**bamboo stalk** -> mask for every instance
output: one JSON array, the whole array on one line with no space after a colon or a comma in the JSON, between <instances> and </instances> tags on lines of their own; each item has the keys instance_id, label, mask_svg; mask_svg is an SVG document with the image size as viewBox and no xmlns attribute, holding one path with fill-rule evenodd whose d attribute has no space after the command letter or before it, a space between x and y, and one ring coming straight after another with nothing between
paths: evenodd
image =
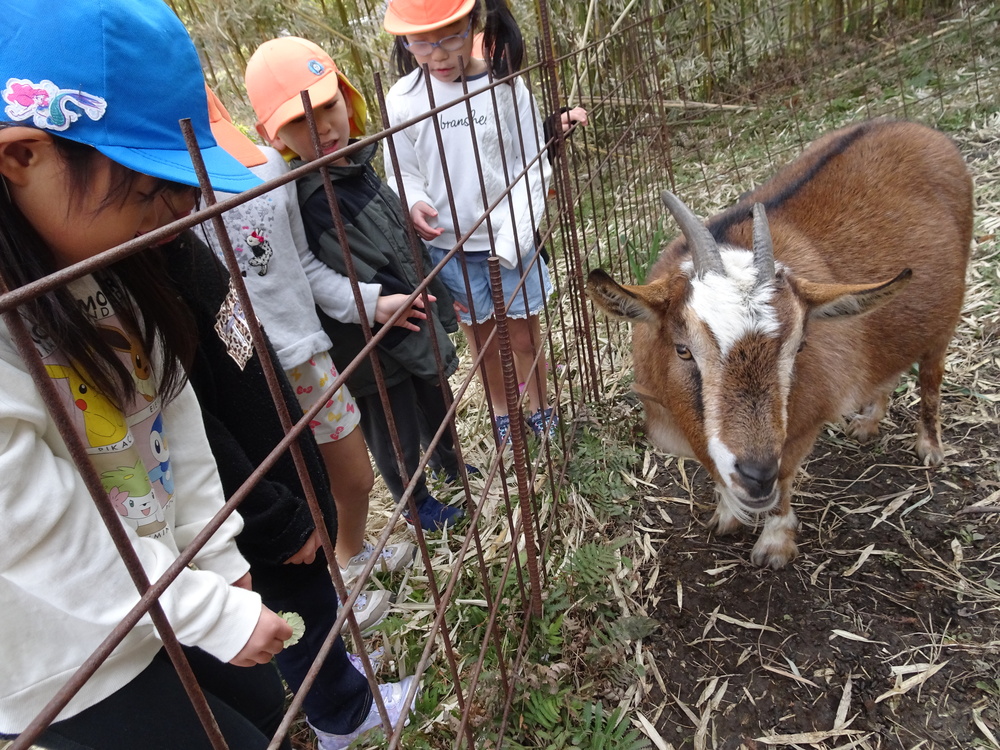
<instances>
[{"instance_id":1,"label":"bamboo stalk","mask_svg":"<svg viewBox=\"0 0 1000 750\"><path fill-rule=\"evenodd\" d=\"M604 98L589 96L581 96L577 102L584 107L600 104L615 106L649 107L657 103L671 109L688 109L734 111L758 111L759 107L747 105L733 105L694 101L678 100L666 100L658 101L651 99L641 99L629 97L618 97Z\"/></svg>"}]
</instances>

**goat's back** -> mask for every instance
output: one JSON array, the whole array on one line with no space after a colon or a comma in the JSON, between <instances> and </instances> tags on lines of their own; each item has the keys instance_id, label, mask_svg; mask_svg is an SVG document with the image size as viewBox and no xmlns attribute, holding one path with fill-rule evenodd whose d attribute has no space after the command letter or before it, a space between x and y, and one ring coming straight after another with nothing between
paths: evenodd
<instances>
[{"instance_id":1,"label":"goat's back","mask_svg":"<svg viewBox=\"0 0 1000 750\"><path fill-rule=\"evenodd\" d=\"M705 222L718 243L752 247L752 205L759 202L766 206L776 261L791 269L794 276L824 283L870 283L889 280L908 267L914 273L906 292L863 318L828 323L814 331L813 342L797 363L798 378L815 388L813 395L824 401L823 392L829 390L830 408L848 398L842 378L853 379L857 396L905 370L914 362L942 356L959 319L972 234L972 180L956 145L946 135L920 124L878 119L847 127L821 137L770 180L741 197L739 202ZM682 236L666 248L649 276L651 281L671 273L689 254ZM655 345L637 330L635 340L637 351Z\"/></svg>"}]
</instances>

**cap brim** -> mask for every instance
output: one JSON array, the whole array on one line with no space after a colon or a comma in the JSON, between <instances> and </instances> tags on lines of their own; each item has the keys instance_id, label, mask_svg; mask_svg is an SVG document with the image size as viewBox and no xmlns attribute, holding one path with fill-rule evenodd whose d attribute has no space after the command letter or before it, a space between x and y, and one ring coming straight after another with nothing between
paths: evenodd
<instances>
[{"instance_id":1,"label":"cap brim","mask_svg":"<svg viewBox=\"0 0 1000 750\"><path fill-rule=\"evenodd\" d=\"M241 163L245 167L254 167L265 163L267 159L263 152L245 135L233 124L225 120L215 120L210 123L213 134L218 144Z\"/></svg>"},{"instance_id":2,"label":"cap brim","mask_svg":"<svg viewBox=\"0 0 1000 750\"><path fill-rule=\"evenodd\" d=\"M199 183L188 151L141 149L119 146L96 145L97 149L106 156L124 166L147 175L187 185L198 187ZM262 180L256 176L219 145L200 149L211 186L216 190L229 193L237 193L262 184Z\"/></svg>"},{"instance_id":3,"label":"cap brim","mask_svg":"<svg viewBox=\"0 0 1000 750\"><path fill-rule=\"evenodd\" d=\"M277 135L277 131L287 123L303 115L304 111L300 95L296 95L279 106L263 125L269 138L273 139ZM309 93L311 103L314 108L332 99L339 90L338 76L332 72L320 79L306 89Z\"/></svg>"},{"instance_id":4,"label":"cap brim","mask_svg":"<svg viewBox=\"0 0 1000 750\"><path fill-rule=\"evenodd\" d=\"M308 88L311 103L314 108L330 100L340 91L351 100L352 111L350 137L360 137L366 134L367 105L363 96L339 70L332 74L328 74ZM304 114L301 97L298 95L279 106L271 116L262 124L269 139L274 139L281 127Z\"/></svg>"},{"instance_id":5,"label":"cap brim","mask_svg":"<svg viewBox=\"0 0 1000 750\"><path fill-rule=\"evenodd\" d=\"M456 11L445 19L432 22L423 23L404 20L395 11L391 2L388 4L383 21L383 28L389 33L397 36L427 32L441 28L469 15L475 4L475 0L465 0Z\"/></svg>"}]
</instances>

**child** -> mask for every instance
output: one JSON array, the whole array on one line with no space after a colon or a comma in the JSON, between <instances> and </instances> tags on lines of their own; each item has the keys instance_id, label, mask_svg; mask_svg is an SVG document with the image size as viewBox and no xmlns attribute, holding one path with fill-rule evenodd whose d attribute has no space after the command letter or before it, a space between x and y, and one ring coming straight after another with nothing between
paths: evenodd
<instances>
[{"instance_id":1,"label":"child","mask_svg":"<svg viewBox=\"0 0 1000 750\"><path fill-rule=\"evenodd\" d=\"M250 58L246 73L246 89L259 121L257 131L290 160L293 167L322 155L314 152L300 97L301 90L309 90L324 155L345 147L351 137L363 134L367 107L361 95L337 69L332 59L315 44L296 37L284 37L266 42ZM393 331L382 340L377 356L382 369L408 478L413 477L420 459L420 451L444 420L446 410L429 329L433 327L446 377L458 367L455 351L446 333L451 313L450 296L439 284L431 286L434 296L447 301L434 306L420 332ZM409 295L421 280L406 239L404 219L395 195L385 187L369 164L377 149L372 146L348 158L337 159L327 170L333 182L360 282L381 284L385 291ZM398 501L406 487L396 461L385 412L377 388L370 360L364 360L347 382L360 403L362 428L376 463L394 498ZM310 174L297 180L299 201L311 251L326 265L343 274L348 273L319 172ZM343 369L355 358L365 344L362 328L337 322L321 312L320 319L334 344L331 353L337 367ZM431 496L421 473L413 494L421 527L433 530L453 525L463 511L444 505ZM457 476L459 468L450 432L445 430L434 457L446 474Z\"/></svg>"},{"instance_id":2,"label":"child","mask_svg":"<svg viewBox=\"0 0 1000 750\"><path fill-rule=\"evenodd\" d=\"M298 208L294 184L288 184L225 212L223 219L256 314L268 336L304 410L310 409L338 375L328 351L332 345L316 314L317 305L335 320L357 324L359 317L348 279L319 262L308 248ZM361 416L348 387L341 387L316 416L311 425L330 477L337 477L331 487L336 503L339 522L336 551L345 585L351 586L373 553L373 546L364 540L370 493L374 479L364 438L357 428ZM231 123L228 113L213 92L208 91L210 120L216 140L265 181L287 172L285 161L275 149L257 147ZM384 323L407 300L404 294L381 296L378 284L364 284L361 289L369 322ZM357 601L354 612L363 631L373 626L386 614L390 603L388 591L377 589L366 591ZM397 571L412 563L416 550L414 544L403 542L386 546L380 555L379 569L385 572ZM223 252L210 221L199 226L199 230L221 259ZM412 308L407 316L401 316L396 325L419 331L408 318L424 319L425 313ZM418 298L414 305L422 308L423 300Z\"/></svg>"},{"instance_id":3,"label":"child","mask_svg":"<svg viewBox=\"0 0 1000 750\"><path fill-rule=\"evenodd\" d=\"M5 314L0 333L0 475L0 602L0 734L20 734L135 604L139 596L62 435L73 431L85 450L91 486L100 483L150 581L156 581L223 505L224 496L193 392L184 375L195 346L190 312L166 282L161 254L153 248L122 259ZM177 120L190 117L213 186L236 193L260 182L212 140L198 55L181 23L162 0L3 0L0 91L0 271L7 286L22 286L152 230L193 206L197 179ZM292 630L251 591L248 566L233 542L243 523L232 513L158 599L186 653L229 746L263 750L283 715L283 688L270 662ZM36 741L46 747L207 748L211 746L148 614L133 628ZM13 332L28 326L45 369L13 344ZM40 393L55 389L62 404L50 416Z\"/></svg>"},{"instance_id":4,"label":"child","mask_svg":"<svg viewBox=\"0 0 1000 750\"><path fill-rule=\"evenodd\" d=\"M393 136L410 215L417 233L430 243L431 262L438 264L485 211L539 152L538 138L543 128L531 95L519 77L512 84L494 89L497 108L488 89L470 99L482 173L463 166L476 163L466 101L461 102L431 118L423 119ZM538 315L552 289L547 266L535 247L535 222L542 216L549 168L548 160L539 160L490 215L491 230L483 221L440 274L458 304L462 327L473 350L494 331L495 321L487 261L493 247L499 259L512 347L518 379L527 384L530 429L538 436L554 437L558 419L548 400L544 375L527 375L538 356L537 373L545 373L546 365ZM523 54L523 39L504 0L391 0L386 9L383 28L397 36L392 56L402 77L386 96L387 116L393 126L426 113L429 108L422 66L427 66L437 105L464 97L463 81L471 94L489 85L489 72L499 79L519 70ZM484 353L488 396L495 415L495 432L500 448L508 438L511 427L505 396L498 339ZM444 165L438 144L439 131L455 201L456 217L450 211ZM484 26L485 60L473 56L473 34ZM385 154L386 182L396 187L393 163ZM524 270L528 270L523 289L514 293ZM481 179L488 193L482 194Z\"/></svg>"},{"instance_id":5,"label":"child","mask_svg":"<svg viewBox=\"0 0 1000 750\"><path fill-rule=\"evenodd\" d=\"M260 359L256 354L241 369L215 331L216 317L229 291L229 275L195 233L189 232L165 247L171 276L194 314L199 330L199 343L189 376L201 405L208 439L218 461L220 474L227 496L234 494L286 434L275 411ZM297 612L303 619L306 629L300 641L280 652L274 659L290 690L297 693L337 618L338 603L323 550L290 452L285 452L246 496L239 507L246 524L236 541L250 564L254 587L271 609ZM337 636L302 704L308 722L317 734L320 750L338 750L382 722L368 683L350 661L342 638ZM318 446L309 431L299 437L299 446L332 538L337 539L337 515ZM414 677L378 686L392 724L396 723L407 705L404 698ZM283 396L293 420L302 414L290 384L283 379ZM235 136L220 140L234 155L242 151L233 147Z\"/></svg>"}]
</instances>

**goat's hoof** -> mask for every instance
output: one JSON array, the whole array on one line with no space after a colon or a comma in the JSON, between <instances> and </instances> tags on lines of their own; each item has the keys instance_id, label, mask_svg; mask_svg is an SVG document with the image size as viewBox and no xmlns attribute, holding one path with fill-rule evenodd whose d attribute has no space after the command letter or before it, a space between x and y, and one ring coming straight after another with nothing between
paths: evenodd
<instances>
[{"instance_id":1,"label":"goat's hoof","mask_svg":"<svg viewBox=\"0 0 1000 750\"><path fill-rule=\"evenodd\" d=\"M867 443L872 441L878 436L880 421L867 416L858 416L851 420L847 425L845 429L846 434L851 438L860 443Z\"/></svg>"},{"instance_id":2,"label":"goat's hoof","mask_svg":"<svg viewBox=\"0 0 1000 750\"><path fill-rule=\"evenodd\" d=\"M742 524L736 517L721 507L717 507L709 523L709 527L714 535L722 536L734 533Z\"/></svg>"},{"instance_id":3,"label":"goat's hoof","mask_svg":"<svg viewBox=\"0 0 1000 750\"><path fill-rule=\"evenodd\" d=\"M931 441L924 441L918 439L915 448L918 457L924 466L932 467L940 465L944 459L943 450L939 444Z\"/></svg>"},{"instance_id":4,"label":"goat's hoof","mask_svg":"<svg viewBox=\"0 0 1000 750\"><path fill-rule=\"evenodd\" d=\"M762 537L755 545L751 555L751 562L758 567L769 567L774 571L782 568L797 556L798 552L797 545L793 538L775 539L765 542Z\"/></svg>"}]
</instances>

